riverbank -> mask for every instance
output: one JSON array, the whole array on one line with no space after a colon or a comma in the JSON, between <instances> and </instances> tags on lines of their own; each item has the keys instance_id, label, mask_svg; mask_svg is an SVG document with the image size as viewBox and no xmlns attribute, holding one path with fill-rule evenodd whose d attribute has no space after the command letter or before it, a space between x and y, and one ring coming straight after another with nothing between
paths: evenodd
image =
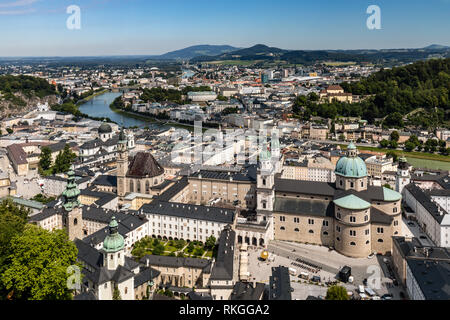
<instances>
[{"instance_id":1,"label":"riverbank","mask_svg":"<svg viewBox=\"0 0 450 320\"><path fill-rule=\"evenodd\" d=\"M103 90L96 92L95 92L91 95L78 101L77 101L76 105L79 106L83 104L88 102L94 98L110 91L110 89L103 89Z\"/></svg>"}]
</instances>

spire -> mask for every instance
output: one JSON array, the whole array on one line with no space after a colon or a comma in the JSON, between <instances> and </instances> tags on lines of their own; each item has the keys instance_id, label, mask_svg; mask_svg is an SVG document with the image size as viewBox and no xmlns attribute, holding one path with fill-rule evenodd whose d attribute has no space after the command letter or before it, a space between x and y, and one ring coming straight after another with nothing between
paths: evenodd
<instances>
[{"instance_id":1,"label":"spire","mask_svg":"<svg viewBox=\"0 0 450 320\"><path fill-rule=\"evenodd\" d=\"M62 194L64 198L64 205L63 205L66 210L67 211L71 211L76 207L81 207L81 205L78 199L79 194L80 196L80 191L77 186L75 182L75 174L73 170L73 168L71 168L69 172L66 174L68 174L68 178L67 185L65 190Z\"/></svg>"},{"instance_id":2,"label":"spire","mask_svg":"<svg viewBox=\"0 0 450 320\"><path fill-rule=\"evenodd\" d=\"M124 131L124 129L122 126L119 136L119 143L125 143L125 144L127 143L127 139L126 135Z\"/></svg>"}]
</instances>

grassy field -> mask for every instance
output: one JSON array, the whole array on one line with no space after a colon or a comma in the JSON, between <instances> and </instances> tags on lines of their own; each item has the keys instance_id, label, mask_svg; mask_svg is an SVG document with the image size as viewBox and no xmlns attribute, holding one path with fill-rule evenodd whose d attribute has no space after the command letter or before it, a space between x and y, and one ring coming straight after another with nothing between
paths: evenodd
<instances>
[{"instance_id":1,"label":"grassy field","mask_svg":"<svg viewBox=\"0 0 450 320\"><path fill-rule=\"evenodd\" d=\"M224 65L232 65L243 66L247 66L263 61L261 60L223 60L219 61L215 61L207 62L211 64Z\"/></svg>"},{"instance_id":2,"label":"grassy field","mask_svg":"<svg viewBox=\"0 0 450 320\"><path fill-rule=\"evenodd\" d=\"M398 156L403 156L411 158L415 158L420 159L437 161L446 162L450 162L450 156L446 156L439 154L434 154L422 152L409 152L401 150L383 149L384 148L370 147L358 146L359 151L360 150L365 150L377 152L386 153L390 151L394 151ZM345 149L347 147L341 145L341 148Z\"/></svg>"},{"instance_id":3,"label":"grassy field","mask_svg":"<svg viewBox=\"0 0 450 320\"><path fill-rule=\"evenodd\" d=\"M331 61L326 61L322 63L326 64L324 65L331 66L343 66L356 65L356 62L347 62Z\"/></svg>"}]
</instances>

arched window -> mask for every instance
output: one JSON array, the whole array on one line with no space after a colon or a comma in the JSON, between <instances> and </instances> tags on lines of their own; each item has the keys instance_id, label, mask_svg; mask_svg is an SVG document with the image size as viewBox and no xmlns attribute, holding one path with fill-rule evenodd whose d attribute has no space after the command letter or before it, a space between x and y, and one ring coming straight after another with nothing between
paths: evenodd
<instances>
[{"instance_id":1,"label":"arched window","mask_svg":"<svg viewBox=\"0 0 450 320\"><path fill-rule=\"evenodd\" d=\"M294 229L295 232L299 232L299 229L297 228Z\"/></svg>"},{"instance_id":2,"label":"arched window","mask_svg":"<svg viewBox=\"0 0 450 320\"><path fill-rule=\"evenodd\" d=\"M356 243L355 242L351 242L350 245L352 246L356 246Z\"/></svg>"},{"instance_id":3,"label":"arched window","mask_svg":"<svg viewBox=\"0 0 450 320\"><path fill-rule=\"evenodd\" d=\"M280 227L280 230L285 230L285 227Z\"/></svg>"},{"instance_id":4,"label":"arched window","mask_svg":"<svg viewBox=\"0 0 450 320\"><path fill-rule=\"evenodd\" d=\"M378 241L379 243L383 243L383 239L378 239Z\"/></svg>"},{"instance_id":5,"label":"arched window","mask_svg":"<svg viewBox=\"0 0 450 320\"><path fill-rule=\"evenodd\" d=\"M77 225L78 221L76 217L74 220L74 225Z\"/></svg>"},{"instance_id":6,"label":"arched window","mask_svg":"<svg viewBox=\"0 0 450 320\"><path fill-rule=\"evenodd\" d=\"M366 244L369 244L371 242L368 240L367 239Z\"/></svg>"},{"instance_id":7,"label":"arched window","mask_svg":"<svg viewBox=\"0 0 450 320\"><path fill-rule=\"evenodd\" d=\"M339 241L340 241L340 237L337 237L336 240Z\"/></svg>"},{"instance_id":8,"label":"arched window","mask_svg":"<svg viewBox=\"0 0 450 320\"><path fill-rule=\"evenodd\" d=\"M313 230L309 230L309 233L313 234L315 232Z\"/></svg>"},{"instance_id":9,"label":"arched window","mask_svg":"<svg viewBox=\"0 0 450 320\"><path fill-rule=\"evenodd\" d=\"M323 235L328 235L328 233L329 232L325 231L324 230Z\"/></svg>"}]
</instances>

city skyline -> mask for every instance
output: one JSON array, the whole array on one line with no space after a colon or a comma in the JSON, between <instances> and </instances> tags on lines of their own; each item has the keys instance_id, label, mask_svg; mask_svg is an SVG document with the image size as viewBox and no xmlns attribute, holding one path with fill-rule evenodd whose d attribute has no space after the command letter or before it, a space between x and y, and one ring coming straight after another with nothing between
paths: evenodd
<instances>
[{"instance_id":1,"label":"city skyline","mask_svg":"<svg viewBox=\"0 0 450 320\"><path fill-rule=\"evenodd\" d=\"M84 1L24 0L5 0L0 2L0 28L7 31L3 33L4 42L0 51L1 57L52 56L101 56L124 55L157 55L195 45L206 44L220 44L238 47L250 47L259 43L284 49L300 50L368 49L421 48L432 44L449 45L447 32L450 28L450 22L446 18L450 9L450 0L416 1L397 1L393 3L386 1L371 2L351 0L345 6L326 0L315 3L287 0L276 2L248 0L244 2L230 1L225 4L200 0L193 3L178 1L159 3L138 0L128 1L112 0ZM369 15L365 12L370 5L378 5L381 10L381 29L369 30L365 24ZM65 10L72 5L80 6L81 13L81 29L71 30L67 29L67 20L71 15Z\"/></svg>"}]
</instances>

